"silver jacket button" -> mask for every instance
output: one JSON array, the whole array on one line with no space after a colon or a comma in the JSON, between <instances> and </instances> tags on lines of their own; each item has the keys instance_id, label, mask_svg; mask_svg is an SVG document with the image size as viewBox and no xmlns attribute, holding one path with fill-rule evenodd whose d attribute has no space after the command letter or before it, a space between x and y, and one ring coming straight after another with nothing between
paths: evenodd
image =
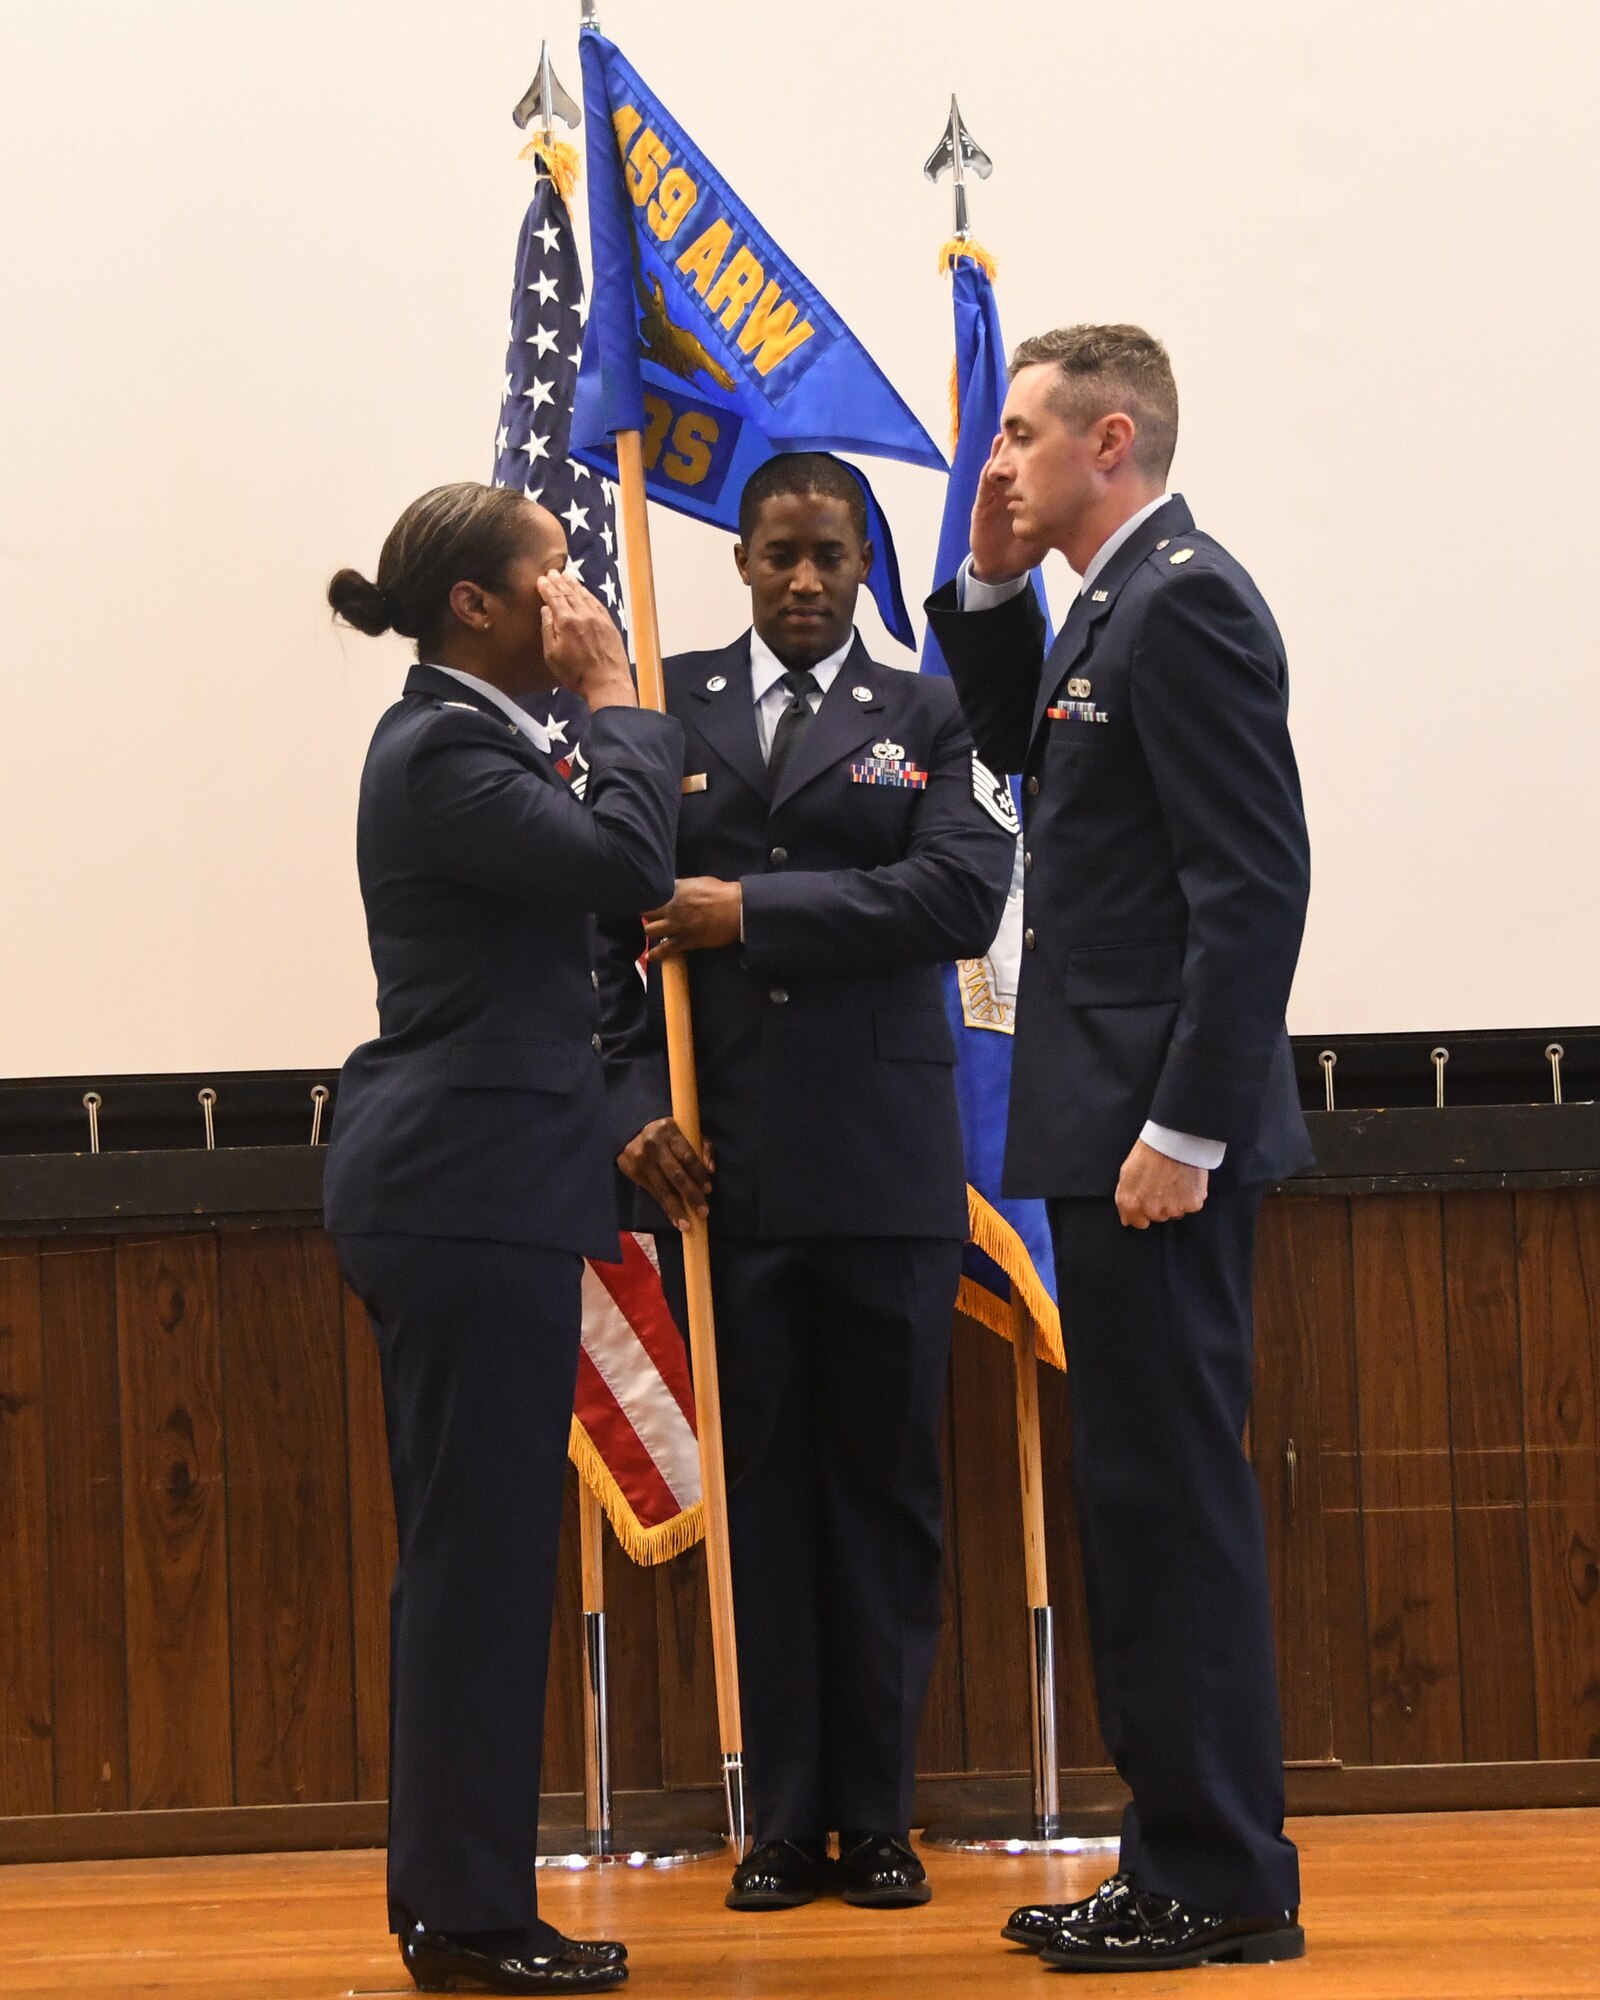
<instances>
[{"instance_id":1,"label":"silver jacket button","mask_svg":"<svg viewBox=\"0 0 1600 2000\"><path fill-rule=\"evenodd\" d=\"M769 991L769 1000L774 1004L786 1004L789 998L788 991L781 987L775 987Z\"/></svg>"}]
</instances>

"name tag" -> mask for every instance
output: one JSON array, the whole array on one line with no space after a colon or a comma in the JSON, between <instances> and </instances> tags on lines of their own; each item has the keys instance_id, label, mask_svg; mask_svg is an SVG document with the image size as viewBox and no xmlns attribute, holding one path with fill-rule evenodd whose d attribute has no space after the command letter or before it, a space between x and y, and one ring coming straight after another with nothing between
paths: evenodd
<instances>
[{"instance_id":1,"label":"name tag","mask_svg":"<svg viewBox=\"0 0 1600 2000\"><path fill-rule=\"evenodd\" d=\"M1046 712L1048 720L1059 722L1069 722L1093 724L1106 724L1109 720L1108 712L1095 707L1091 700L1069 700L1058 705L1050 706Z\"/></svg>"},{"instance_id":2,"label":"name tag","mask_svg":"<svg viewBox=\"0 0 1600 2000\"><path fill-rule=\"evenodd\" d=\"M875 759L850 764L851 783L909 789L925 789L930 775L909 760Z\"/></svg>"},{"instance_id":3,"label":"name tag","mask_svg":"<svg viewBox=\"0 0 1600 2000\"><path fill-rule=\"evenodd\" d=\"M707 787L707 774L701 773L684 776L681 782L681 794L686 795L706 792Z\"/></svg>"}]
</instances>

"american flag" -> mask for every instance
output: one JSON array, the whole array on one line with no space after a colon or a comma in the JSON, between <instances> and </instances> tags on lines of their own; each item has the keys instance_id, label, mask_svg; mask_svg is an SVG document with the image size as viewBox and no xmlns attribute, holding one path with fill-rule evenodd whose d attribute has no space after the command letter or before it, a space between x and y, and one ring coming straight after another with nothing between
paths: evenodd
<instances>
[{"instance_id":1,"label":"american flag","mask_svg":"<svg viewBox=\"0 0 1600 2000\"><path fill-rule=\"evenodd\" d=\"M535 194L524 218L518 246L493 484L522 490L562 520L568 536L568 570L605 602L625 638L628 628L621 582L613 493L610 483L568 456L573 398L587 313L586 295L569 209L541 167ZM561 765L582 797L588 768L582 740L587 718L582 702L559 689L539 714L562 751Z\"/></svg>"},{"instance_id":2,"label":"american flag","mask_svg":"<svg viewBox=\"0 0 1600 2000\"><path fill-rule=\"evenodd\" d=\"M624 1234L620 1264L590 1263L585 1275L583 1340L573 1421L571 1457L600 1500L624 1548L637 1562L661 1561L700 1537L700 1489L692 1389L684 1344L667 1304L651 1242ZM587 308L570 210L543 168L519 238L494 472L496 486L518 488L563 520L568 536L568 570L606 603L625 638L628 629L620 576L613 494L609 483L568 456L573 397ZM587 785L585 705L563 689L531 706L554 740L559 769L581 798Z\"/></svg>"}]
</instances>

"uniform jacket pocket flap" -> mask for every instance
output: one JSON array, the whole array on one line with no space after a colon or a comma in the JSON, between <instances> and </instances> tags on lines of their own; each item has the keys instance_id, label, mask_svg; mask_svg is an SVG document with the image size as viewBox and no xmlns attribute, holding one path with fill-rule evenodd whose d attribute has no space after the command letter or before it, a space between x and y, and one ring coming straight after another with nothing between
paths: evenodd
<instances>
[{"instance_id":1,"label":"uniform jacket pocket flap","mask_svg":"<svg viewBox=\"0 0 1600 2000\"><path fill-rule=\"evenodd\" d=\"M1068 952L1063 995L1068 1005L1107 1006L1176 1002L1181 996L1184 947L1180 940L1157 940L1136 943L1079 948Z\"/></svg>"},{"instance_id":2,"label":"uniform jacket pocket flap","mask_svg":"<svg viewBox=\"0 0 1600 2000\"><path fill-rule=\"evenodd\" d=\"M551 1045L514 1042L455 1044L450 1051L449 1077L452 1088L520 1090L569 1093L578 1087L581 1059L578 1052Z\"/></svg>"},{"instance_id":3,"label":"uniform jacket pocket flap","mask_svg":"<svg viewBox=\"0 0 1600 2000\"><path fill-rule=\"evenodd\" d=\"M875 1051L880 1059L954 1064L955 1059L954 1045L947 1017L941 1008L918 1006L903 1010L882 1009L874 1014Z\"/></svg>"}]
</instances>

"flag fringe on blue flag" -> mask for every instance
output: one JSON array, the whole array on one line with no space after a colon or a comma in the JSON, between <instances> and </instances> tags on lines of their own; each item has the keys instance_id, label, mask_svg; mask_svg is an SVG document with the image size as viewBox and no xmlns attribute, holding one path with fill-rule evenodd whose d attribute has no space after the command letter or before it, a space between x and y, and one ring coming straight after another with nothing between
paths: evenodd
<instances>
[{"instance_id":1,"label":"flag fringe on blue flag","mask_svg":"<svg viewBox=\"0 0 1600 2000\"><path fill-rule=\"evenodd\" d=\"M946 1002L959 1053L956 1080L968 1179L969 1232L958 1296L959 1309L1004 1337L1012 1333L1012 1299L1021 1301L1034 1325L1038 1351L1056 1367L1066 1367L1045 1203L1006 1197L1000 1192L1011 1074L1016 975L1021 953L1022 875L1020 838L1012 887L999 931L986 958L959 963L946 971ZM955 323L955 363L952 382L953 454L936 562L935 585L955 574L968 552L971 509L999 422L1007 386L1006 363L992 283L993 259L976 244L955 238L941 250L941 266L951 273ZM948 673L936 639L930 631L923 644L922 671ZM1036 572L1032 584L1044 606L1042 586Z\"/></svg>"}]
</instances>

